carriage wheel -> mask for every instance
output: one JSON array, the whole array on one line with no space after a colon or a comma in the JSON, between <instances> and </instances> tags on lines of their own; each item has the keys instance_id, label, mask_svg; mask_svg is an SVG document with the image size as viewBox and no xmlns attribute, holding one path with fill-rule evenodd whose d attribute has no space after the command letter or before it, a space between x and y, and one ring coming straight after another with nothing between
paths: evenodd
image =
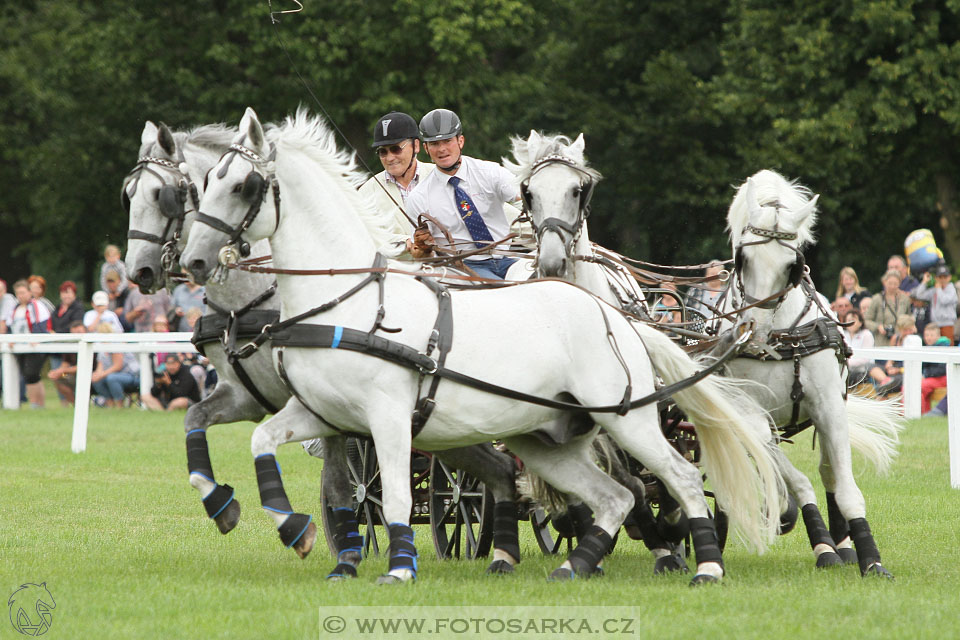
<instances>
[{"instance_id":1,"label":"carriage wheel","mask_svg":"<svg viewBox=\"0 0 960 640\"><path fill-rule=\"evenodd\" d=\"M354 491L353 506L364 542L363 547L363 557L380 555L381 548L386 549L388 545L386 521L383 511L379 464L372 441L355 438L347 438L347 462L350 481ZM335 557L337 553L333 541L333 533L330 515L331 510L324 495L322 499L322 515L324 531L329 549Z\"/></svg>"},{"instance_id":2,"label":"carriage wheel","mask_svg":"<svg viewBox=\"0 0 960 640\"><path fill-rule=\"evenodd\" d=\"M459 469L452 469L434 456L431 461L429 494L430 508L429 521L438 558L464 558L471 559L488 556L492 544L494 501L492 495L479 480Z\"/></svg>"}]
</instances>

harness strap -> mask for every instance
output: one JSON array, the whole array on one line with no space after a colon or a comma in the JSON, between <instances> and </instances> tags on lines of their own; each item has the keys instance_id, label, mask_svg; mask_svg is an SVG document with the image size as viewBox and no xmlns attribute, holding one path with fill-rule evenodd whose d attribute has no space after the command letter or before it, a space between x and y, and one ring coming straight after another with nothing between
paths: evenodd
<instances>
[{"instance_id":1,"label":"harness strap","mask_svg":"<svg viewBox=\"0 0 960 640\"><path fill-rule=\"evenodd\" d=\"M438 313L432 333L425 351L425 355L430 356L435 348L439 348L439 354L437 360L438 367L443 367L448 353L452 347L453 331L452 300L447 288L435 281L420 279L425 285L436 293L438 298ZM426 373L421 370L418 382L418 400L411 417L412 437L416 437L422 430L436 406L435 397L441 378L434 375L426 396L421 396L420 392Z\"/></svg>"}]
</instances>

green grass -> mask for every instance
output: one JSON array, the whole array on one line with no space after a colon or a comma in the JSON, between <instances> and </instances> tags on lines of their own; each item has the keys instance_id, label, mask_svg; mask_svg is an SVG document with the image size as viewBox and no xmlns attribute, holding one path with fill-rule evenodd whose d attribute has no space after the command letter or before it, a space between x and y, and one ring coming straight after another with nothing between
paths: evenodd
<instances>
[{"instance_id":1,"label":"green grass","mask_svg":"<svg viewBox=\"0 0 960 640\"><path fill-rule=\"evenodd\" d=\"M867 498L869 518L886 566L897 576L893 583L861 579L856 568L817 572L802 528L780 539L770 553L756 557L732 542L724 555L728 574L721 586L691 590L688 576L652 577L652 560L641 544L622 538L606 565L605 578L563 584L547 583L545 577L561 560L540 555L525 523L521 523L525 558L514 576L496 579L483 576L486 561L436 561L426 530L418 532L421 577L416 584L378 588L372 581L386 569L383 558L364 561L359 580L328 585L323 577L333 564L321 537L313 553L303 562L281 545L271 521L260 509L249 446L252 424L215 427L208 436L218 481L234 484L244 513L238 529L223 537L205 516L196 492L188 485L180 414L167 415L129 410L93 410L86 454L70 453L71 411L50 409L0 413L0 599L25 582L46 582L57 603L49 638L317 638L319 607L355 605L488 605L494 613L500 605L601 605L629 607L638 637L674 638L715 637L903 638L956 636L960 495L949 487L946 420L913 421L904 435L901 455L890 475L879 478L858 459L858 481ZM320 465L295 445L278 452L289 496L298 511L320 513ZM817 465L808 434L788 449L792 459L809 474ZM0 620L0 639L20 637L5 620Z\"/></svg>"}]
</instances>

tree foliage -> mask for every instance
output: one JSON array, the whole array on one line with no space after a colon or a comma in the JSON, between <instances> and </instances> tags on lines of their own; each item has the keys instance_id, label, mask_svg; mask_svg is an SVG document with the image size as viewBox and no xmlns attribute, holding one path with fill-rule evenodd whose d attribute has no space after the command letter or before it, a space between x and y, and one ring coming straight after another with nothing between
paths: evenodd
<instances>
[{"instance_id":1,"label":"tree foliage","mask_svg":"<svg viewBox=\"0 0 960 640\"><path fill-rule=\"evenodd\" d=\"M118 201L119 185L136 160L140 129L147 118L183 128L209 122L236 122L249 104L266 120L281 120L301 103L316 110L313 93L364 160L377 168L369 147L370 126L380 114L397 108L418 116L439 105L457 110L464 122L468 153L494 160L508 152L510 135L525 135L531 128L586 137L588 158L606 177L594 194L593 239L633 256L663 263L690 263L729 255L723 223L734 186L761 168L774 168L822 193L821 240L808 258L822 287L833 288L838 268L849 263L872 285L889 253L900 252L905 235L916 227L932 227L950 256L960 258L960 205L956 191L960 121L960 1L867 0L760 3L750 0L678 0L674 2L547 0L378 0L304 1L304 11L271 19L269 2L222 0L183 4L146 0L28 0L0 10L0 135L6 144L0 146L0 274L10 280L31 271L92 283L95 266L107 241L123 245L127 221ZM294 6L277 0L274 12Z\"/></svg>"}]
</instances>

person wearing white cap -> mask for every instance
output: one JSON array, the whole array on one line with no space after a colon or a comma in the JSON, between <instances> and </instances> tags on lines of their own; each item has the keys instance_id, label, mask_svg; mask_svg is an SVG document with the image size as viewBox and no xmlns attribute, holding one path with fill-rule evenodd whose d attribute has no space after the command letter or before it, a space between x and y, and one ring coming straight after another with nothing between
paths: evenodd
<instances>
[{"instance_id":1,"label":"person wearing white cap","mask_svg":"<svg viewBox=\"0 0 960 640\"><path fill-rule=\"evenodd\" d=\"M123 333L124 329L117 315L112 311L108 309L109 301L109 296L106 292L101 290L94 293L92 297L93 309L86 312L83 318L83 323L89 333L96 332L99 325L103 322L109 323L114 329L115 333Z\"/></svg>"}]
</instances>

